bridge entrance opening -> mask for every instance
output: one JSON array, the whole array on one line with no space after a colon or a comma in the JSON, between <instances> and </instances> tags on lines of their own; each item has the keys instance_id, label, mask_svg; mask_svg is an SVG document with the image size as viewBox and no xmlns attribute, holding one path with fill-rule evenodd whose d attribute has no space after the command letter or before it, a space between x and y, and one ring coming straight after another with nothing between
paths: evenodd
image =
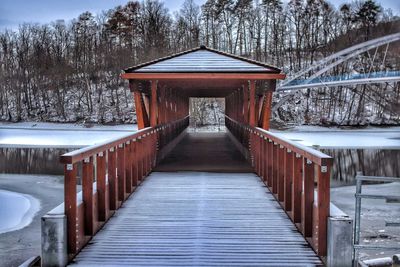
<instances>
[{"instance_id":1,"label":"bridge entrance opening","mask_svg":"<svg viewBox=\"0 0 400 267\"><path fill-rule=\"evenodd\" d=\"M225 121L225 98L195 98L191 97L189 100L189 115L190 127L189 131L194 132L221 132L225 131L224 123Z\"/></svg>"}]
</instances>

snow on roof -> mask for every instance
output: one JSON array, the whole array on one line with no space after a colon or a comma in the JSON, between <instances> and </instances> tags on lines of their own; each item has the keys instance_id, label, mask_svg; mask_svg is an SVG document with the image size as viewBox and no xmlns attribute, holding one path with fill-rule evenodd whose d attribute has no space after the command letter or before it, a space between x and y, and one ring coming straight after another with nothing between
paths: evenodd
<instances>
[{"instance_id":1,"label":"snow on roof","mask_svg":"<svg viewBox=\"0 0 400 267\"><path fill-rule=\"evenodd\" d=\"M201 47L174 55L138 65L127 69L127 73L137 72L146 73L183 73L187 72L191 73L195 72L208 73L279 73L281 70L275 67L267 65L263 63L208 48L201 46Z\"/></svg>"}]
</instances>

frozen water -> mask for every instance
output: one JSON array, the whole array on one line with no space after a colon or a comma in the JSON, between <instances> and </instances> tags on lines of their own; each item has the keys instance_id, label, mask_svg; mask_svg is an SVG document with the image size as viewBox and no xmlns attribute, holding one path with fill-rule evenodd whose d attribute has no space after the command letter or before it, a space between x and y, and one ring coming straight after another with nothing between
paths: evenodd
<instances>
[{"instance_id":1,"label":"frozen water","mask_svg":"<svg viewBox=\"0 0 400 267\"><path fill-rule=\"evenodd\" d=\"M33 218L40 208L40 204L38 200L28 195L17 193L0 189L0 234L16 230L23 228L27 226L31 223Z\"/></svg>"},{"instance_id":2,"label":"frozen water","mask_svg":"<svg viewBox=\"0 0 400 267\"><path fill-rule=\"evenodd\" d=\"M295 141L307 146L318 146L321 148L345 148L349 149L354 148L399 149L400 149L400 127L383 128L383 129L374 128L358 130L346 130L335 128L309 127L302 126L302 127L297 128L285 131L273 131L277 134L288 139Z\"/></svg>"},{"instance_id":3,"label":"frozen water","mask_svg":"<svg viewBox=\"0 0 400 267\"><path fill-rule=\"evenodd\" d=\"M33 147L49 147L66 148L81 147L103 142L109 139L116 138L137 130L136 125L103 126L95 126L92 128L86 128L81 125L68 124L34 123L18 123L16 124L0 124L0 147L22 147L26 148Z\"/></svg>"}]
</instances>

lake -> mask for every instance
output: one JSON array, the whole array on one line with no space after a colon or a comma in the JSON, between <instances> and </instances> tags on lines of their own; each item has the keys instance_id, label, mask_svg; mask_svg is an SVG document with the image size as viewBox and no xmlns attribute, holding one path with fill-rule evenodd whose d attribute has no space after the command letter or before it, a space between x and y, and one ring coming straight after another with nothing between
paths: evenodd
<instances>
[{"instance_id":1,"label":"lake","mask_svg":"<svg viewBox=\"0 0 400 267\"><path fill-rule=\"evenodd\" d=\"M339 148L337 149L331 148L329 149L321 149L321 151L333 157L334 161L332 169L332 175L331 186L334 187L356 184L354 178L357 171L361 171L364 175L381 176L389 176L400 177L400 169L399 165L400 159L400 150L390 149L349 149ZM0 148L0 158L5 159L0 161L0 173L37 174L43 174L62 175L64 166L59 163L59 156L75 149L39 148Z\"/></svg>"}]
</instances>

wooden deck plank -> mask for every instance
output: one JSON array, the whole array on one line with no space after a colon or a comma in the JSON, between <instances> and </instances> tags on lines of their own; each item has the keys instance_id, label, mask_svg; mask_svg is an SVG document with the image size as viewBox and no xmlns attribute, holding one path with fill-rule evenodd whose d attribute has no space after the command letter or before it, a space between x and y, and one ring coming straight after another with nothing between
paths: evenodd
<instances>
[{"instance_id":1,"label":"wooden deck plank","mask_svg":"<svg viewBox=\"0 0 400 267\"><path fill-rule=\"evenodd\" d=\"M135 193L128 199L103 228L77 256L71 266L183 266L310 266L321 265L320 260L291 222L272 195L255 174L247 173L167 172L154 172L140 185Z\"/></svg>"}]
</instances>

